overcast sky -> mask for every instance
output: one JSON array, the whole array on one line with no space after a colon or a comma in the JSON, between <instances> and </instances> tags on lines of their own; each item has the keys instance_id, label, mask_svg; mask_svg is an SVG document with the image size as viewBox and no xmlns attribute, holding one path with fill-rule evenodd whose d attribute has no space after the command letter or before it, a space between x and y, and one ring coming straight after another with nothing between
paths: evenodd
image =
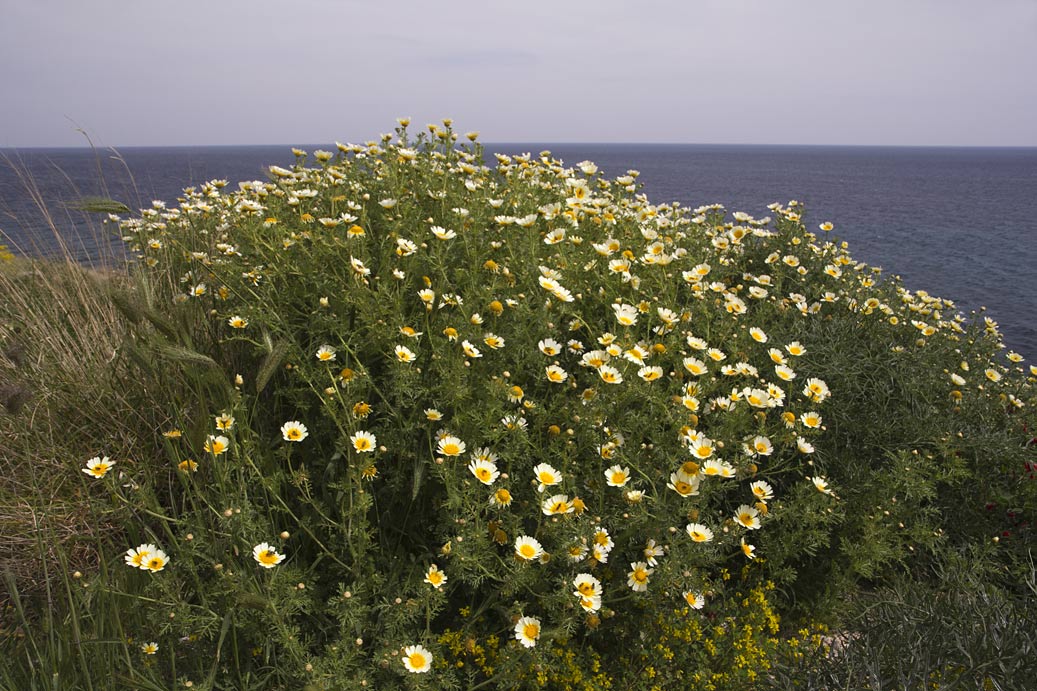
<instances>
[{"instance_id":1,"label":"overcast sky","mask_svg":"<svg viewBox=\"0 0 1037 691\"><path fill-rule=\"evenodd\" d=\"M303 144L362 141L393 128L396 116L410 115L418 125L452 116L459 130L479 130L486 142L646 142L1037 146L1037 0L473 0L426 2L399 0L0 0L0 146L74 146L86 143L76 128L84 128L99 145Z\"/></svg>"}]
</instances>

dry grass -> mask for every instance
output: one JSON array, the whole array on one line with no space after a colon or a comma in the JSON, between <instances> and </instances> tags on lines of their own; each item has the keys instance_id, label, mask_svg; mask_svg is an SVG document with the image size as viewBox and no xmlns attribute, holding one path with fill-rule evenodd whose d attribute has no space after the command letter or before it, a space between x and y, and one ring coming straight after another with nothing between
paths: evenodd
<instances>
[{"instance_id":1,"label":"dry grass","mask_svg":"<svg viewBox=\"0 0 1037 691\"><path fill-rule=\"evenodd\" d=\"M0 264L0 439L0 532L6 536L0 543L0 571L14 575L23 589L31 590L41 585L45 562L52 558L53 545L75 543L103 528L88 521L87 498L75 473L85 459L78 457L92 441L110 455L125 453L134 440L113 413L127 408L117 404L122 395L113 383L118 367L118 352L127 332L124 320L110 296L111 287L125 282L127 277L83 268L71 262L17 260ZM91 559L91 549L73 548L74 561Z\"/></svg>"}]
</instances>

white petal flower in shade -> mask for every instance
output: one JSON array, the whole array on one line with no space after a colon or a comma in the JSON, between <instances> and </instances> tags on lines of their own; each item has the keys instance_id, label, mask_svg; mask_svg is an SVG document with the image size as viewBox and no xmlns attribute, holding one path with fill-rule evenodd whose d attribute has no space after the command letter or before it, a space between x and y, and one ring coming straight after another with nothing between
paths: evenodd
<instances>
[{"instance_id":1,"label":"white petal flower in shade","mask_svg":"<svg viewBox=\"0 0 1037 691\"><path fill-rule=\"evenodd\" d=\"M539 558L543 553L543 549L540 543L535 538L528 536L519 536L515 541L514 549L517 556L521 559L527 561L532 561Z\"/></svg>"},{"instance_id":2,"label":"white petal flower in shade","mask_svg":"<svg viewBox=\"0 0 1037 691\"><path fill-rule=\"evenodd\" d=\"M514 629L515 633L515 637L524 647L531 648L535 647L539 638L541 630L541 623L539 619L526 616L519 619L516 623Z\"/></svg>"},{"instance_id":3,"label":"white petal flower in shade","mask_svg":"<svg viewBox=\"0 0 1037 691\"><path fill-rule=\"evenodd\" d=\"M562 367L555 365L551 365L546 368L546 376L548 380L553 383L564 383L568 378L568 374Z\"/></svg>"},{"instance_id":4,"label":"white petal flower in shade","mask_svg":"<svg viewBox=\"0 0 1037 691\"><path fill-rule=\"evenodd\" d=\"M539 341L538 346L539 350L545 355L552 357L558 355L561 351L562 347L555 339L548 338Z\"/></svg>"},{"instance_id":5,"label":"white petal flower in shade","mask_svg":"<svg viewBox=\"0 0 1037 691\"><path fill-rule=\"evenodd\" d=\"M335 360L337 355L335 348L329 345L321 345L316 352L316 357L318 360L326 362Z\"/></svg>"},{"instance_id":6,"label":"white petal flower in shade","mask_svg":"<svg viewBox=\"0 0 1037 691\"><path fill-rule=\"evenodd\" d=\"M427 673L430 669L433 658L431 653L421 645L408 646L403 649L402 664L408 672L415 673Z\"/></svg>"},{"instance_id":7,"label":"white petal flower in shade","mask_svg":"<svg viewBox=\"0 0 1037 691\"><path fill-rule=\"evenodd\" d=\"M102 458L96 457L89 459L86 463L86 467L82 469L82 472L96 478L100 478L104 477L115 463L115 461L110 461L109 457L106 456Z\"/></svg>"},{"instance_id":8,"label":"white petal flower in shade","mask_svg":"<svg viewBox=\"0 0 1037 691\"><path fill-rule=\"evenodd\" d=\"M649 568L646 562L637 561L630 564L631 570L628 574L627 585L636 592L647 592L649 579L654 570Z\"/></svg>"},{"instance_id":9,"label":"white petal flower in shade","mask_svg":"<svg viewBox=\"0 0 1037 691\"><path fill-rule=\"evenodd\" d=\"M569 501L568 495L562 494L558 494L545 498L542 502L542 514L549 516L570 513L574 511L574 507Z\"/></svg>"},{"instance_id":10,"label":"white petal flower in shade","mask_svg":"<svg viewBox=\"0 0 1037 691\"><path fill-rule=\"evenodd\" d=\"M735 512L734 518L737 523L747 529L752 530L760 529L759 510L752 506L746 505L740 505Z\"/></svg>"},{"instance_id":11,"label":"white petal flower in shade","mask_svg":"<svg viewBox=\"0 0 1037 691\"><path fill-rule=\"evenodd\" d=\"M630 471L629 467L622 467L618 464L610 467L604 473L608 486L615 487L623 487L630 481Z\"/></svg>"},{"instance_id":12,"label":"white petal flower in shade","mask_svg":"<svg viewBox=\"0 0 1037 691\"><path fill-rule=\"evenodd\" d=\"M546 463L541 463L533 468L534 478L538 484L538 491L543 492L546 488L560 483L562 479L562 475L557 469Z\"/></svg>"},{"instance_id":13,"label":"white petal flower in shade","mask_svg":"<svg viewBox=\"0 0 1037 691\"><path fill-rule=\"evenodd\" d=\"M491 461L482 459L473 459L468 466L468 470L484 485L492 485L496 480L500 474L495 463Z\"/></svg>"},{"instance_id":14,"label":"white petal flower in shade","mask_svg":"<svg viewBox=\"0 0 1037 691\"><path fill-rule=\"evenodd\" d=\"M439 570L439 568L435 563L429 566L423 582L427 583L437 590L441 588L448 579L445 573Z\"/></svg>"},{"instance_id":15,"label":"white petal flower in shade","mask_svg":"<svg viewBox=\"0 0 1037 691\"><path fill-rule=\"evenodd\" d=\"M710 542L714 536L713 531L705 525L698 523L689 523L686 527L686 531L693 541L701 543Z\"/></svg>"},{"instance_id":16,"label":"white petal flower in shade","mask_svg":"<svg viewBox=\"0 0 1037 691\"><path fill-rule=\"evenodd\" d=\"M377 441L376 437L373 433L366 431L359 431L349 437L355 450L360 453L368 453L373 451L376 447Z\"/></svg>"},{"instance_id":17,"label":"white petal flower in shade","mask_svg":"<svg viewBox=\"0 0 1037 691\"><path fill-rule=\"evenodd\" d=\"M138 547L129 549L125 556L125 563L129 566L144 570L148 570L146 564L150 557L158 548L153 544L141 544Z\"/></svg>"},{"instance_id":18,"label":"white petal flower in shade","mask_svg":"<svg viewBox=\"0 0 1037 691\"><path fill-rule=\"evenodd\" d=\"M302 442L308 435L307 428L301 422L295 421L288 421L281 426L281 431L284 441L295 442Z\"/></svg>"},{"instance_id":19,"label":"white petal flower in shade","mask_svg":"<svg viewBox=\"0 0 1037 691\"><path fill-rule=\"evenodd\" d=\"M160 549L156 549L148 555L147 559L144 562L142 568L152 572L162 571L169 561L169 558L164 551Z\"/></svg>"},{"instance_id":20,"label":"white petal flower in shade","mask_svg":"<svg viewBox=\"0 0 1037 691\"><path fill-rule=\"evenodd\" d=\"M437 446L437 453L446 456L452 457L461 455L466 449L466 443L455 436L451 435L447 435L440 439Z\"/></svg>"},{"instance_id":21,"label":"white petal flower in shade","mask_svg":"<svg viewBox=\"0 0 1037 691\"><path fill-rule=\"evenodd\" d=\"M405 346L401 345L397 345L394 349L395 356L399 362L406 363L412 363L416 358L415 353Z\"/></svg>"},{"instance_id":22,"label":"white petal flower in shade","mask_svg":"<svg viewBox=\"0 0 1037 691\"><path fill-rule=\"evenodd\" d=\"M253 558L264 568L270 569L279 564L285 559L284 555L278 553L272 546L265 542L255 545L252 552Z\"/></svg>"},{"instance_id":23,"label":"white petal flower in shade","mask_svg":"<svg viewBox=\"0 0 1037 691\"><path fill-rule=\"evenodd\" d=\"M761 501L766 501L773 498L773 489L770 484L762 480L751 482L750 488L756 498Z\"/></svg>"},{"instance_id":24,"label":"white petal flower in shade","mask_svg":"<svg viewBox=\"0 0 1037 691\"><path fill-rule=\"evenodd\" d=\"M688 606L692 609L703 609L705 602L704 594L691 591L685 591L682 595Z\"/></svg>"},{"instance_id":25,"label":"white petal flower in shade","mask_svg":"<svg viewBox=\"0 0 1037 691\"><path fill-rule=\"evenodd\" d=\"M833 492L829 486L827 479L821 476L817 476L810 478L816 489L820 492L825 494L832 495Z\"/></svg>"}]
</instances>

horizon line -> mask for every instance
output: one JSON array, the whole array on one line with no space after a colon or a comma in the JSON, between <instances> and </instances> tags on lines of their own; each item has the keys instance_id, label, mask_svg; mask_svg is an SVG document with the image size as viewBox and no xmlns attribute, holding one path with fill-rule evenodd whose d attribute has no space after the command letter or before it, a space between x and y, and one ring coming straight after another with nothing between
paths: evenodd
<instances>
[{"instance_id":1,"label":"horizon line","mask_svg":"<svg viewBox=\"0 0 1037 691\"><path fill-rule=\"evenodd\" d=\"M786 148L863 148L886 149L1037 149L1037 144L857 144L835 143L778 143L756 142L702 142L574 141L503 141L475 142L485 147L520 146L607 146L678 147L683 146L706 147L763 147ZM123 149L176 149L199 148L291 148L327 146L334 148L336 143L309 142L304 143L192 144L136 144L114 145L87 144L67 145L0 145L0 151L41 150L67 150L72 149L117 151ZM344 142L358 145L357 142Z\"/></svg>"}]
</instances>

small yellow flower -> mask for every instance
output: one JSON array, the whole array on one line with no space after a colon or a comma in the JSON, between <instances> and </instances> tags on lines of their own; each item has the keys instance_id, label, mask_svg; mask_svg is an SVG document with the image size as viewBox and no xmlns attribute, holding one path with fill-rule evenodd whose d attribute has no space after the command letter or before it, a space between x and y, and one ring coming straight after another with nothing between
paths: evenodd
<instances>
[{"instance_id":1,"label":"small yellow flower","mask_svg":"<svg viewBox=\"0 0 1037 691\"><path fill-rule=\"evenodd\" d=\"M148 655L155 655L158 651L159 647L156 642L150 642L142 644L140 648L143 654Z\"/></svg>"}]
</instances>

